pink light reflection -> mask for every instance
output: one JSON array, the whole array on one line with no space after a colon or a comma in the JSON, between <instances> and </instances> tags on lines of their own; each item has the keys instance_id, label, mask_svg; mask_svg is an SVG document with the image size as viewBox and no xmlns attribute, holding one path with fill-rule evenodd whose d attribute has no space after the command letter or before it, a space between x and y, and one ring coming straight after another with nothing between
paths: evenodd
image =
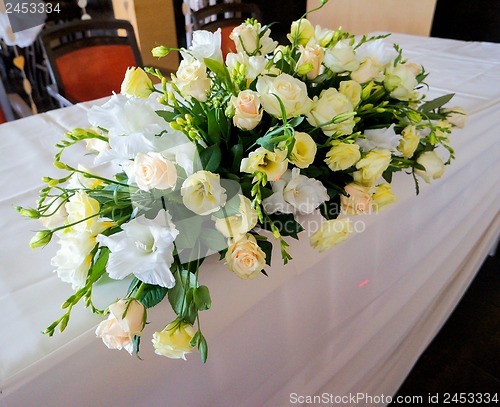
<instances>
[{"instance_id":1,"label":"pink light reflection","mask_svg":"<svg viewBox=\"0 0 500 407\"><path fill-rule=\"evenodd\" d=\"M370 281L368 279L364 281L357 286L362 287L365 285Z\"/></svg>"}]
</instances>

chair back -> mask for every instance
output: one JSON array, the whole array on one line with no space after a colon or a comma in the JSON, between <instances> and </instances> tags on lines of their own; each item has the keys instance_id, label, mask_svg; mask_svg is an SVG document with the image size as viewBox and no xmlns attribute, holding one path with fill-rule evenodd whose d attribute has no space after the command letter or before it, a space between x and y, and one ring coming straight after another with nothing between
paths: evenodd
<instances>
[{"instance_id":1,"label":"chair back","mask_svg":"<svg viewBox=\"0 0 500 407\"><path fill-rule=\"evenodd\" d=\"M229 37L233 29L241 24L248 18L254 18L261 21L262 14L260 9L256 4L250 3L222 3L202 8L196 11L192 11L192 21L194 30L200 30L215 31L221 27L221 47L224 57L230 52L235 50L235 44Z\"/></svg>"},{"instance_id":2,"label":"chair back","mask_svg":"<svg viewBox=\"0 0 500 407\"><path fill-rule=\"evenodd\" d=\"M5 122L14 120L14 114L4 86L2 81L0 78L0 124Z\"/></svg>"},{"instance_id":3,"label":"chair back","mask_svg":"<svg viewBox=\"0 0 500 407\"><path fill-rule=\"evenodd\" d=\"M52 79L57 87L57 91L68 100L74 103L92 100L111 95L113 91L119 92L127 68L131 66L141 66L142 62L133 27L127 20L95 20L81 20L57 25L42 31L41 36L44 52Z\"/></svg>"}]
</instances>

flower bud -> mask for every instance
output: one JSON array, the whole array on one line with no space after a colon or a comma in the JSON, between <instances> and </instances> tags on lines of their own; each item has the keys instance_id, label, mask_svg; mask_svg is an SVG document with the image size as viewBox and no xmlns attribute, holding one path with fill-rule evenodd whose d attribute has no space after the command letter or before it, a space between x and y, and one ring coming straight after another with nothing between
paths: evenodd
<instances>
[{"instance_id":1,"label":"flower bud","mask_svg":"<svg viewBox=\"0 0 500 407\"><path fill-rule=\"evenodd\" d=\"M19 206L16 206L15 208L20 214L22 216L33 219L37 219L40 218L40 214L36 209L30 208L23 208Z\"/></svg>"},{"instance_id":2,"label":"flower bud","mask_svg":"<svg viewBox=\"0 0 500 407\"><path fill-rule=\"evenodd\" d=\"M47 230L43 230L36 233L34 237L31 239L29 244L32 249L38 248L39 247L44 246L50 242L53 234L51 231Z\"/></svg>"},{"instance_id":3,"label":"flower bud","mask_svg":"<svg viewBox=\"0 0 500 407\"><path fill-rule=\"evenodd\" d=\"M164 46L158 46L152 49L152 53L153 57L157 57L160 58L164 57L168 55L170 51L170 49Z\"/></svg>"}]
</instances>

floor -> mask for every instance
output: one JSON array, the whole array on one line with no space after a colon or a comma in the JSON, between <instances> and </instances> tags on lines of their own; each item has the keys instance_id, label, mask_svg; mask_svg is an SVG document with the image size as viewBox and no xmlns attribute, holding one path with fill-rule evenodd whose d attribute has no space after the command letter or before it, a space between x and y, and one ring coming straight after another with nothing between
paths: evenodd
<instances>
[{"instance_id":1,"label":"floor","mask_svg":"<svg viewBox=\"0 0 500 407\"><path fill-rule=\"evenodd\" d=\"M442 329L420 358L408 377L396 395L405 396L452 393L497 393L500 401L500 263L497 257L488 257L461 301Z\"/></svg>"}]
</instances>

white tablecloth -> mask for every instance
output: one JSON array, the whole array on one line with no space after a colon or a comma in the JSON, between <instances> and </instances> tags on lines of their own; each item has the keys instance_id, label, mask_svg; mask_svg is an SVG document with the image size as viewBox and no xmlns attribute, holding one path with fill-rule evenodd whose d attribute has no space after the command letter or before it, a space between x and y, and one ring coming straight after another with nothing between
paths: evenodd
<instances>
[{"instance_id":1,"label":"white tablecloth","mask_svg":"<svg viewBox=\"0 0 500 407\"><path fill-rule=\"evenodd\" d=\"M93 334L99 319L78 306L65 333L48 338L39 333L62 313L58 306L71 294L70 287L59 281L49 264L57 245L32 252L27 244L37 223L20 218L12 206L34 204L42 175L58 174L51 165L54 146L65 130L85 125L89 103L54 111L0 126L1 173L0 204L0 328L0 406L188 406L289 406L290 394L307 395L363 393L373 396L393 396L417 359L452 311L496 240L499 230L499 211L500 44L474 43L400 35L391 38L403 46L407 58L425 65L433 96L456 91L455 105L462 105L471 113L466 129L456 131L452 136L457 158L442 177L429 186L421 182L421 193L417 198L410 175L398 174L393 187L399 202L379 215L365 218L366 230L323 255L309 248L307 241L291 243L292 262L286 267L280 266L278 254L269 276L242 282L213 258L204 264L200 278L210 287L213 303L211 311L201 313L203 331L209 342L208 364L202 365L197 354L190 354L186 363L153 355L149 337L170 319L167 305L152 308L143 341L141 361L122 352L108 350ZM100 295L111 299L121 295L103 287Z\"/></svg>"}]
</instances>

